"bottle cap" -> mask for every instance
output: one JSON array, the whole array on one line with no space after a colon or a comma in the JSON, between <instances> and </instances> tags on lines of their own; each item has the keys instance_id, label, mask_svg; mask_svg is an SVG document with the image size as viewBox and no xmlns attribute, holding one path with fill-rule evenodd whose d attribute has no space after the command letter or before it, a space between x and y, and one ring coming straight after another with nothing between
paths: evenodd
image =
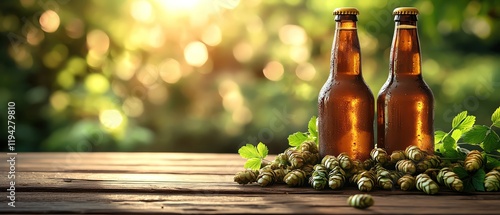
<instances>
[{"instance_id":1,"label":"bottle cap","mask_svg":"<svg viewBox=\"0 0 500 215\"><path fill-rule=\"evenodd\" d=\"M399 7L395 9L394 8L393 15L418 15L419 12L417 8L413 7Z\"/></svg>"},{"instance_id":2,"label":"bottle cap","mask_svg":"<svg viewBox=\"0 0 500 215\"><path fill-rule=\"evenodd\" d=\"M333 15L359 15L359 10L358 12L357 8L351 7L340 7L342 8L337 8L333 11Z\"/></svg>"}]
</instances>

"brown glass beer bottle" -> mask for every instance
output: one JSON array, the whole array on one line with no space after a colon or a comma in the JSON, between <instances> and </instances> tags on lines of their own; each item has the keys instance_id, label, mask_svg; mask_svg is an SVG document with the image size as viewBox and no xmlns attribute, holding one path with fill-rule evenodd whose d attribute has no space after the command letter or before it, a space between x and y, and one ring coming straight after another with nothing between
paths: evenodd
<instances>
[{"instance_id":1,"label":"brown glass beer bottle","mask_svg":"<svg viewBox=\"0 0 500 215\"><path fill-rule=\"evenodd\" d=\"M318 101L318 123L320 156L331 155L337 155L344 152L351 156L354 159L367 159L371 150L374 146L374 135L373 131L374 113L374 98L371 91L363 80L361 66L360 44L358 39L356 22L359 11L355 8L338 8L334 11L336 27L331 54L331 59L330 76L320 91Z\"/></svg>"},{"instance_id":2,"label":"brown glass beer bottle","mask_svg":"<svg viewBox=\"0 0 500 215\"><path fill-rule=\"evenodd\" d=\"M418 11L416 8L404 7L394 9L395 21L395 30L390 55L390 73L388 79L381 89L378 96L377 103L377 148L384 148L390 153L395 150L403 150L410 145L415 145L433 155L434 149L433 120L433 108L434 98L431 90L422 78L421 67L421 58L418 34L417 31L417 17Z\"/></svg>"}]
</instances>

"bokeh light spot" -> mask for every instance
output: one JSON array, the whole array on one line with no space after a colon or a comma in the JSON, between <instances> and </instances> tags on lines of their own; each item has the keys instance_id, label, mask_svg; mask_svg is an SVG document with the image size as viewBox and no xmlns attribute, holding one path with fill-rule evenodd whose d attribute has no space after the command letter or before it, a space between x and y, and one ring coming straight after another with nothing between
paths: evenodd
<instances>
[{"instance_id":1,"label":"bokeh light spot","mask_svg":"<svg viewBox=\"0 0 500 215\"><path fill-rule=\"evenodd\" d=\"M134 1L131 6L131 13L132 17L138 21L147 22L152 20L153 15L152 11L153 12L151 4L147 1L143 0L136 0L138 1Z\"/></svg>"},{"instance_id":2,"label":"bokeh light spot","mask_svg":"<svg viewBox=\"0 0 500 215\"><path fill-rule=\"evenodd\" d=\"M89 75L88 75L85 80L85 86L88 92L95 94L101 94L107 92L109 88L109 83L107 79L102 74L94 73Z\"/></svg>"},{"instance_id":3,"label":"bokeh light spot","mask_svg":"<svg viewBox=\"0 0 500 215\"><path fill-rule=\"evenodd\" d=\"M92 51L100 55L104 54L108 51L110 43L110 40L108 36L104 31L100 30L91 30L87 35L87 45L90 51Z\"/></svg>"},{"instance_id":4,"label":"bokeh light spot","mask_svg":"<svg viewBox=\"0 0 500 215\"><path fill-rule=\"evenodd\" d=\"M40 24L43 31L50 33L55 32L58 28L60 24L60 19L58 14L52 10L47 10L40 16L39 21Z\"/></svg>"},{"instance_id":5,"label":"bokeh light spot","mask_svg":"<svg viewBox=\"0 0 500 215\"><path fill-rule=\"evenodd\" d=\"M148 86L152 85L157 82L158 78L158 72L155 66L151 65L148 65L144 67L137 73L137 78L144 86Z\"/></svg>"},{"instance_id":6,"label":"bokeh light spot","mask_svg":"<svg viewBox=\"0 0 500 215\"><path fill-rule=\"evenodd\" d=\"M57 91L53 93L50 98L50 103L53 108L58 111L62 111L63 110L69 105L70 101L70 96L65 92L61 91Z\"/></svg>"},{"instance_id":7,"label":"bokeh light spot","mask_svg":"<svg viewBox=\"0 0 500 215\"><path fill-rule=\"evenodd\" d=\"M246 42L239 42L233 49L233 54L236 60L237 60L242 63L248 62L252 57L253 55L253 49L251 45Z\"/></svg>"},{"instance_id":8,"label":"bokeh light spot","mask_svg":"<svg viewBox=\"0 0 500 215\"><path fill-rule=\"evenodd\" d=\"M276 61L272 61L268 63L263 70L264 76L268 79L272 81L277 81L281 80L284 73L284 68L282 64Z\"/></svg>"},{"instance_id":9,"label":"bokeh light spot","mask_svg":"<svg viewBox=\"0 0 500 215\"><path fill-rule=\"evenodd\" d=\"M136 97L128 97L124 102L122 106L122 108L124 112L127 116L134 117L136 117L141 116L144 110L143 102L138 98Z\"/></svg>"},{"instance_id":10,"label":"bokeh light spot","mask_svg":"<svg viewBox=\"0 0 500 215\"><path fill-rule=\"evenodd\" d=\"M316 73L316 71L313 65L309 63L305 63L298 65L295 72L296 72L297 77L305 81L310 81L315 77Z\"/></svg>"},{"instance_id":11,"label":"bokeh light spot","mask_svg":"<svg viewBox=\"0 0 500 215\"><path fill-rule=\"evenodd\" d=\"M279 29L279 37L281 41L285 44L290 45L302 45L306 42L307 38L307 35L305 31L302 27L295 25L285 25Z\"/></svg>"},{"instance_id":12,"label":"bokeh light spot","mask_svg":"<svg viewBox=\"0 0 500 215\"><path fill-rule=\"evenodd\" d=\"M162 79L167 83L173 84L179 81L179 79L182 77L182 73L180 68L180 64L174 59L169 59L165 61L160 65L160 70L159 72Z\"/></svg>"},{"instance_id":13,"label":"bokeh light spot","mask_svg":"<svg viewBox=\"0 0 500 215\"><path fill-rule=\"evenodd\" d=\"M106 127L106 128L113 129L117 128L121 125L123 121L123 117L121 113L117 110L102 110L99 115L99 119L102 125Z\"/></svg>"},{"instance_id":14,"label":"bokeh light spot","mask_svg":"<svg viewBox=\"0 0 500 215\"><path fill-rule=\"evenodd\" d=\"M148 100L153 104L157 105L161 105L167 100L168 96L168 89L163 85L157 85L156 87L152 88L149 89L148 94Z\"/></svg>"},{"instance_id":15,"label":"bokeh light spot","mask_svg":"<svg viewBox=\"0 0 500 215\"><path fill-rule=\"evenodd\" d=\"M248 124L252 119L252 112L248 108L244 106L239 106L241 107L236 108L232 114L232 119L236 124L243 125Z\"/></svg>"},{"instance_id":16,"label":"bokeh light spot","mask_svg":"<svg viewBox=\"0 0 500 215\"><path fill-rule=\"evenodd\" d=\"M221 30L218 25L213 24L211 25L209 25L204 31L202 35L202 41L206 44L210 46L214 46L218 45L221 41L222 39L222 35Z\"/></svg>"},{"instance_id":17,"label":"bokeh light spot","mask_svg":"<svg viewBox=\"0 0 500 215\"><path fill-rule=\"evenodd\" d=\"M189 43L185 48L184 51L184 56L187 63L192 66L199 67L200 67L205 64L208 59L208 52L206 46L202 43L198 41L197 41Z\"/></svg>"}]
</instances>

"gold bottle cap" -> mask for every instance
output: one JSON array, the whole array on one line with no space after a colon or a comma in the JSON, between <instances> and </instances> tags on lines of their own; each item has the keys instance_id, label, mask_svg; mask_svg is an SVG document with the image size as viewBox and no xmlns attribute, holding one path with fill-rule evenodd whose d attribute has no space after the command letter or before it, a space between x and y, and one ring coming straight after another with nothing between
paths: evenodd
<instances>
[{"instance_id":1,"label":"gold bottle cap","mask_svg":"<svg viewBox=\"0 0 500 215\"><path fill-rule=\"evenodd\" d=\"M394 8L393 15L418 15L419 13L418 9L414 7L399 7L395 9Z\"/></svg>"},{"instance_id":2,"label":"gold bottle cap","mask_svg":"<svg viewBox=\"0 0 500 215\"><path fill-rule=\"evenodd\" d=\"M337 8L333 11L333 15L359 15L359 10L358 12L357 8L351 7L340 7L342 8Z\"/></svg>"}]
</instances>

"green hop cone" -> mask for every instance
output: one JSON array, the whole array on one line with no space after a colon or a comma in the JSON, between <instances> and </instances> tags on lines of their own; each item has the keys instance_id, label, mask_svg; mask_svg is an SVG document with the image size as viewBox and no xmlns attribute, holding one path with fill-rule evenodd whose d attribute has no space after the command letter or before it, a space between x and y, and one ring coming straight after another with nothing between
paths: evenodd
<instances>
[{"instance_id":1,"label":"green hop cone","mask_svg":"<svg viewBox=\"0 0 500 215\"><path fill-rule=\"evenodd\" d=\"M461 192L462 192L464 187L462 181L457 174L450 169L445 167L440 170L437 176L437 179L438 183L442 184L454 191Z\"/></svg>"},{"instance_id":2,"label":"green hop cone","mask_svg":"<svg viewBox=\"0 0 500 215\"><path fill-rule=\"evenodd\" d=\"M485 178L484 182L485 190L489 192L494 191L499 191L500 189L500 172L494 169L495 170L492 170L485 175Z\"/></svg>"},{"instance_id":3,"label":"green hop cone","mask_svg":"<svg viewBox=\"0 0 500 215\"><path fill-rule=\"evenodd\" d=\"M421 160L425 157L426 153L416 146L413 145L408 147L405 150L406 157L411 160L417 162Z\"/></svg>"},{"instance_id":4,"label":"green hop cone","mask_svg":"<svg viewBox=\"0 0 500 215\"><path fill-rule=\"evenodd\" d=\"M249 170L246 170L236 173L233 180L239 184L245 184L252 183L257 181L257 177L259 173L259 171L257 170L253 170L247 169Z\"/></svg>"},{"instance_id":5,"label":"green hop cone","mask_svg":"<svg viewBox=\"0 0 500 215\"><path fill-rule=\"evenodd\" d=\"M484 163L484 159L480 152L476 150L471 150L467 155L464 162L464 166L467 172L474 172L481 168L483 168L482 167Z\"/></svg>"},{"instance_id":6,"label":"green hop cone","mask_svg":"<svg viewBox=\"0 0 500 215\"><path fill-rule=\"evenodd\" d=\"M369 207L373 205L374 203L373 197L371 195L367 194L355 194L357 195L350 196L347 201L348 205L359 209L364 209Z\"/></svg>"},{"instance_id":7,"label":"green hop cone","mask_svg":"<svg viewBox=\"0 0 500 215\"><path fill-rule=\"evenodd\" d=\"M434 181L426 174L422 173L423 174L419 174L416 178L416 188L426 193L427 194L431 194L429 195L436 194L439 190L439 185Z\"/></svg>"},{"instance_id":8,"label":"green hop cone","mask_svg":"<svg viewBox=\"0 0 500 215\"><path fill-rule=\"evenodd\" d=\"M408 175L405 175L400 178L399 178L397 182L400 187L401 190L406 191L414 189L416 185L416 179L412 175L406 174Z\"/></svg>"},{"instance_id":9,"label":"green hop cone","mask_svg":"<svg viewBox=\"0 0 500 215\"><path fill-rule=\"evenodd\" d=\"M370 153L371 159L378 163L382 164L382 165L386 164L389 160L388 154L384 149L380 148L374 148Z\"/></svg>"},{"instance_id":10,"label":"green hop cone","mask_svg":"<svg viewBox=\"0 0 500 215\"><path fill-rule=\"evenodd\" d=\"M303 170L299 169L296 169L291 171L287 174L286 174L283 180L288 186L293 187L303 186L307 180L307 175Z\"/></svg>"},{"instance_id":11,"label":"green hop cone","mask_svg":"<svg viewBox=\"0 0 500 215\"><path fill-rule=\"evenodd\" d=\"M396 170L402 172L406 174L410 174L412 175L416 173L416 166L412 160L401 160L397 162L395 166Z\"/></svg>"}]
</instances>

